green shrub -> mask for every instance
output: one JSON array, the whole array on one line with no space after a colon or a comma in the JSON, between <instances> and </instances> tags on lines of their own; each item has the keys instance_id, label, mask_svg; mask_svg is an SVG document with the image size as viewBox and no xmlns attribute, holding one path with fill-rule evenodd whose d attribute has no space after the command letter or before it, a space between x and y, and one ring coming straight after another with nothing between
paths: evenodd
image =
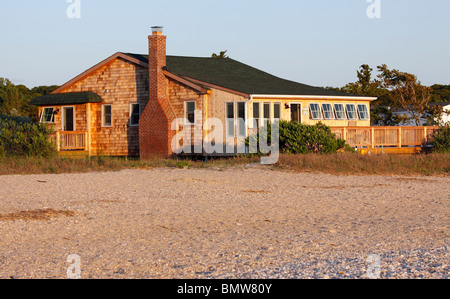
<instances>
[{"instance_id":1,"label":"green shrub","mask_svg":"<svg viewBox=\"0 0 450 299\"><path fill-rule=\"evenodd\" d=\"M434 133L432 139L431 143L437 151L442 152L450 152L450 126L446 126L441 128Z\"/></svg>"},{"instance_id":2,"label":"green shrub","mask_svg":"<svg viewBox=\"0 0 450 299\"><path fill-rule=\"evenodd\" d=\"M49 127L35 123L28 122L24 120L2 117L0 120L0 147L4 153L4 154L14 156L34 156L47 157L53 155L55 152L55 147L49 138L53 130Z\"/></svg>"},{"instance_id":3,"label":"green shrub","mask_svg":"<svg viewBox=\"0 0 450 299\"><path fill-rule=\"evenodd\" d=\"M177 169L178 168L191 168L192 166L192 164L190 162L186 161L180 161L176 162Z\"/></svg>"},{"instance_id":4,"label":"green shrub","mask_svg":"<svg viewBox=\"0 0 450 299\"><path fill-rule=\"evenodd\" d=\"M289 154L298 154L321 153L325 154L334 153L340 150L355 152L347 143L345 140L339 139L336 136L329 127L321 123L314 125L309 125L293 122L281 121L279 125L279 147L280 151ZM249 146L251 141L255 144L259 144L260 134L256 134L247 138L246 145ZM268 145L270 145L272 127L269 124L267 131Z\"/></svg>"}]
</instances>

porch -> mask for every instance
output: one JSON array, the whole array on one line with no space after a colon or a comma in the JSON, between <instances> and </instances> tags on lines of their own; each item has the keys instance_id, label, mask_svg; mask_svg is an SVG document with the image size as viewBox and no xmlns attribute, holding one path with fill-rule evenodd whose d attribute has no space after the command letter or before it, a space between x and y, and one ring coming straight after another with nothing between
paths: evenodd
<instances>
[{"instance_id":1,"label":"porch","mask_svg":"<svg viewBox=\"0 0 450 299\"><path fill-rule=\"evenodd\" d=\"M386 153L411 153L420 152L429 142L434 132L440 128L436 126L430 127L391 127L331 127L331 130L338 138L346 140L349 145L364 152L364 150L377 152L380 151Z\"/></svg>"},{"instance_id":2,"label":"porch","mask_svg":"<svg viewBox=\"0 0 450 299\"><path fill-rule=\"evenodd\" d=\"M63 156L81 156L90 155L90 149L88 139L88 132L82 131L75 131L77 132L69 131L58 131L53 134L52 138L56 146L56 149L59 154Z\"/></svg>"}]
</instances>

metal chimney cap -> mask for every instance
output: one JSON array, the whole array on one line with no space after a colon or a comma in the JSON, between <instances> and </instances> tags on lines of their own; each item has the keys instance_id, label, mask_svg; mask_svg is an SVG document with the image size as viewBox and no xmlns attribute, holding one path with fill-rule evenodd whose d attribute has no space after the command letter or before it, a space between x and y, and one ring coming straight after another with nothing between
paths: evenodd
<instances>
[{"instance_id":1,"label":"metal chimney cap","mask_svg":"<svg viewBox=\"0 0 450 299\"><path fill-rule=\"evenodd\" d=\"M155 26L151 27L152 29L152 33L161 32L161 33L163 32L163 28L165 27L162 26Z\"/></svg>"}]
</instances>

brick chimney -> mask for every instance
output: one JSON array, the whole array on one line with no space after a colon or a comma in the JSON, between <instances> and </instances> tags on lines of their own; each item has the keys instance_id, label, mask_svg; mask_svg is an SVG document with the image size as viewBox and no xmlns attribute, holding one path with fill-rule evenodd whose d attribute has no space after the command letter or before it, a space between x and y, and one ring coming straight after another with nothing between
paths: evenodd
<instances>
[{"instance_id":1,"label":"brick chimney","mask_svg":"<svg viewBox=\"0 0 450 299\"><path fill-rule=\"evenodd\" d=\"M149 69L149 100L140 117L139 130L139 145L141 158L150 158L154 156L167 157L173 154L171 147L171 141L175 133L171 129L171 124L175 117L169 103L167 96L167 80L164 74L164 68L166 65L166 36L162 34L163 27L152 27L152 35L148 36L149 46L149 55L148 59Z\"/></svg>"}]
</instances>

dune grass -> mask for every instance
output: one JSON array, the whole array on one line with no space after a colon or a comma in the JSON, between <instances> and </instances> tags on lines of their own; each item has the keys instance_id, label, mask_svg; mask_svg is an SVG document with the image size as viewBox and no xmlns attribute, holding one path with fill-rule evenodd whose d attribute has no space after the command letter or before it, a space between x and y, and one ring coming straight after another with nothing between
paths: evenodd
<instances>
[{"instance_id":1,"label":"dune grass","mask_svg":"<svg viewBox=\"0 0 450 299\"><path fill-rule=\"evenodd\" d=\"M281 154L277 164L269 166L260 166L276 170L300 172L312 172L345 175L395 175L418 176L450 176L450 154L439 153L411 155L364 155L352 153L338 153L334 154L320 155L315 154L295 155ZM46 174L77 173L109 171L117 171L125 169L144 169L172 167L177 168L208 168L221 170L234 167L250 166L259 166L260 157L244 157L210 159L206 162L202 160L180 159L167 159L157 158L145 160L110 157L72 158L57 157L46 158L14 156L0 158L0 175L29 174Z\"/></svg>"}]
</instances>

